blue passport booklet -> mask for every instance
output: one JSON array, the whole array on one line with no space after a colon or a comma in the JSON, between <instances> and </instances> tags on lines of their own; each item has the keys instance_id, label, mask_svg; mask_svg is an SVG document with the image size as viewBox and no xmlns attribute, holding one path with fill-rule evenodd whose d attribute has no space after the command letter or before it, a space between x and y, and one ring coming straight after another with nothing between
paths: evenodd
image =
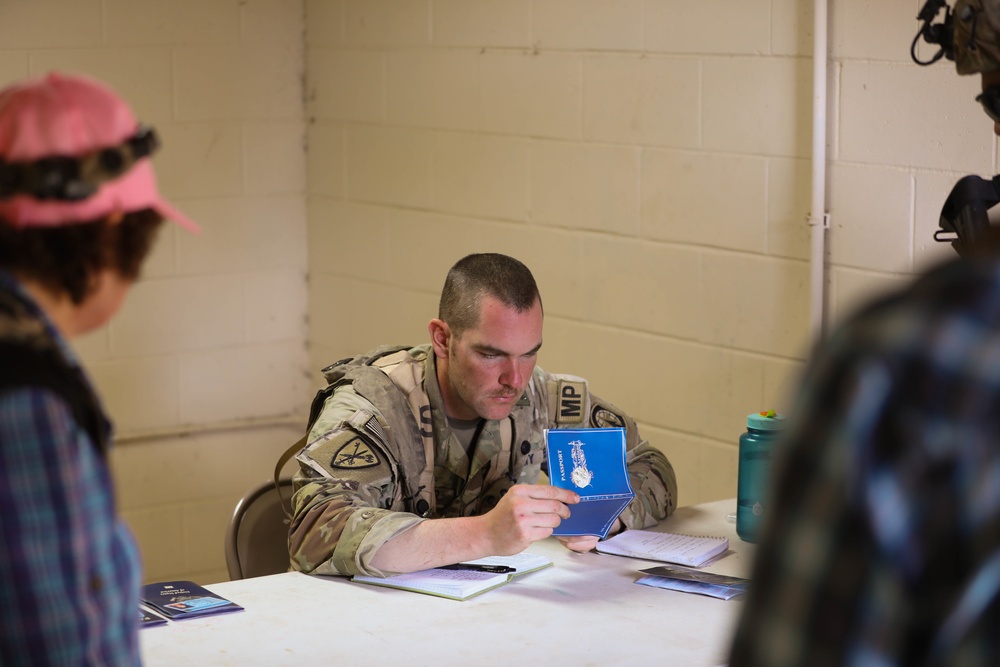
<instances>
[{"instance_id":1,"label":"blue passport booklet","mask_svg":"<svg viewBox=\"0 0 1000 667\"><path fill-rule=\"evenodd\" d=\"M616 519L634 498L627 471L626 461L625 432L620 428L593 428L589 429L548 429L545 434L550 484L577 492L582 502L570 507L571 516L560 524L552 533L557 536L571 536L592 535L604 539Z\"/></svg>"},{"instance_id":2,"label":"blue passport booklet","mask_svg":"<svg viewBox=\"0 0 1000 667\"><path fill-rule=\"evenodd\" d=\"M140 596L140 601L168 619L176 620L237 611L242 611L243 607L204 588L191 581L170 581L150 584L143 587Z\"/></svg>"}]
</instances>

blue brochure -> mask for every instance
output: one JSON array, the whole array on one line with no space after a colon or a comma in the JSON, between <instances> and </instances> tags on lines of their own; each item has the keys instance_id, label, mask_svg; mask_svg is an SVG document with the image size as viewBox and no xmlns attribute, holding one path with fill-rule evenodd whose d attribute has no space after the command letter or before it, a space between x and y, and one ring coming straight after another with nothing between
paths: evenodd
<instances>
[{"instance_id":1,"label":"blue brochure","mask_svg":"<svg viewBox=\"0 0 1000 667\"><path fill-rule=\"evenodd\" d=\"M150 584L143 587L140 596L140 601L168 619L175 620L236 611L242 611L243 607L190 581L170 581Z\"/></svg>"},{"instance_id":2,"label":"blue brochure","mask_svg":"<svg viewBox=\"0 0 1000 667\"><path fill-rule=\"evenodd\" d=\"M615 520L634 498L627 471L625 453L625 431L620 428L592 428L588 429L549 429L545 434L550 483L555 486L571 490L579 494L582 500L579 504L570 506L571 516L560 524L552 533L557 536L595 535L604 540Z\"/></svg>"}]
</instances>

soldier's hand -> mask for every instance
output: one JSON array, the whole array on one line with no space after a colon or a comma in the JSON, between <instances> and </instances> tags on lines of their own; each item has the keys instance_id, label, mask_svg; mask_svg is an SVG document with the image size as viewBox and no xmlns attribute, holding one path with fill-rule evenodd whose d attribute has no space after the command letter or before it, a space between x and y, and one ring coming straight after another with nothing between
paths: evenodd
<instances>
[{"instance_id":1,"label":"soldier's hand","mask_svg":"<svg viewBox=\"0 0 1000 667\"><path fill-rule=\"evenodd\" d=\"M521 552L533 542L549 537L562 520L570 516L569 505L579 503L579 496L571 491L547 485L517 484L510 488L493 510L484 515L496 555L511 555Z\"/></svg>"},{"instance_id":2,"label":"soldier's hand","mask_svg":"<svg viewBox=\"0 0 1000 667\"><path fill-rule=\"evenodd\" d=\"M580 552L586 552L594 549L599 541L598 536L580 536L560 537L556 538L569 550Z\"/></svg>"},{"instance_id":3,"label":"soldier's hand","mask_svg":"<svg viewBox=\"0 0 1000 667\"><path fill-rule=\"evenodd\" d=\"M569 550L580 552L586 552L594 549L599 541L598 536L580 536L560 537L556 538ZM614 535L622 529L622 525L619 519L616 519L609 530L608 535Z\"/></svg>"}]
</instances>

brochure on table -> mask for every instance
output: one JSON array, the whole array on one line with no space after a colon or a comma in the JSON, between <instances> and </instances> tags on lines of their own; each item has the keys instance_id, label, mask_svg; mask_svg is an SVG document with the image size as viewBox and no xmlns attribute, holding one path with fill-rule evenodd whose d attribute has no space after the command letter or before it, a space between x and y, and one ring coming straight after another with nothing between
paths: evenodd
<instances>
[{"instance_id":1,"label":"brochure on table","mask_svg":"<svg viewBox=\"0 0 1000 667\"><path fill-rule=\"evenodd\" d=\"M649 575L636 580L637 584L703 595L727 600L745 593L749 584L749 580L743 578L706 572L674 565L664 565L641 570L644 574Z\"/></svg>"},{"instance_id":2,"label":"brochure on table","mask_svg":"<svg viewBox=\"0 0 1000 667\"><path fill-rule=\"evenodd\" d=\"M550 484L580 494L581 502L570 507L571 517L563 521L552 533L557 536L595 535L602 539L606 537L615 520L634 498L628 475L625 454L625 430L620 428L595 428L591 429L550 429L545 432Z\"/></svg>"},{"instance_id":3,"label":"brochure on table","mask_svg":"<svg viewBox=\"0 0 1000 667\"><path fill-rule=\"evenodd\" d=\"M195 617L239 611L243 611L243 607L223 597L218 595L191 581L169 581L150 584L141 589L140 602L158 614L172 620L181 620Z\"/></svg>"},{"instance_id":4,"label":"brochure on table","mask_svg":"<svg viewBox=\"0 0 1000 667\"><path fill-rule=\"evenodd\" d=\"M139 619L140 627L152 627L167 624L167 619L152 611L147 609L145 609L140 606L139 611Z\"/></svg>"}]
</instances>

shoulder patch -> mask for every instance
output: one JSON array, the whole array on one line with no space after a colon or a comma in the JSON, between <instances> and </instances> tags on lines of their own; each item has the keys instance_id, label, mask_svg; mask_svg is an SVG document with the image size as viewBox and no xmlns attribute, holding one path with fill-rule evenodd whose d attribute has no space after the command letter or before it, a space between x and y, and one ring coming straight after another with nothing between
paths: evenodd
<instances>
[{"instance_id":1,"label":"shoulder patch","mask_svg":"<svg viewBox=\"0 0 1000 667\"><path fill-rule=\"evenodd\" d=\"M349 441L338 448L334 453L330 462L330 468L357 469L367 468L379 465L381 461L376 450L372 447L359 436L355 436Z\"/></svg>"},{"instance_id":2,"label":"shoulder patch","mask_svg":"<svg viewBox=\"0 0 1000 667\"><path fill-rule=\"evenodd\" d=\"M621 416L600 405L595 404L592 409L591 414L591 424L596 427L601 428L621 428L625 427L625 421Z\"/></svg>"},{"instance_id":3,"label":"shoulder patch","mask_svg":"<svg viewBox=\"0 0 1000 667\"><path fill-rule=\"evenodd\" d=\"M385 449L369 434L349 428L342 428L327 434L315 441L299 454L297 460L322 475L335 479L353 480L363 484L381 483L392 478L394 462L387 454Z\"/></svg>"},{"instance_id":4,"label":"shoulder patch","mask_svg":"<svg viewBox=\"0 0 1000 667\"><path fill-rule=\"evenodd\" d=\"M556 423L560 424L571 423L580 423L583 419L584 402L586 395L586 383L581 381L574 381L559 379L557 386L557 404Z\"/></svg>"}]
</instances>

